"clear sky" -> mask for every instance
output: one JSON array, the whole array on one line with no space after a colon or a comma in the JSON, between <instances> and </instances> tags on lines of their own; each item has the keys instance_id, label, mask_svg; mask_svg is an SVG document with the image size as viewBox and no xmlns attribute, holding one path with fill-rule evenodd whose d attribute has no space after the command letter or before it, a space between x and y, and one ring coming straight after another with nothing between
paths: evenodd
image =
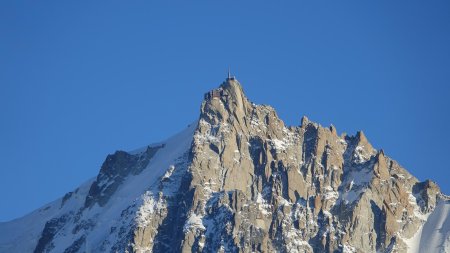
<instances>
[{"instance_id":1,"label":"clear sky","mask_svg":"<svg viewBox=\"0 0 450 253\"><path fill-rule=\"evenodd\" d=\"M193 1L5 1L0 3L0 221L9 220L23 215L61 196L97 174L106 155L117 150L131 150L169 137L197 119L203 94L223 82L229 65L252 102L273 105L287 125L299 125L302 114L325 126L334 124L339 132L353 134L362 128L375 148L383 148L386 154L398 161L420 180L428 178L438 182L444 192L450 194L450 133L450 0L414 1Z\"/></svg>"}]
</instances>

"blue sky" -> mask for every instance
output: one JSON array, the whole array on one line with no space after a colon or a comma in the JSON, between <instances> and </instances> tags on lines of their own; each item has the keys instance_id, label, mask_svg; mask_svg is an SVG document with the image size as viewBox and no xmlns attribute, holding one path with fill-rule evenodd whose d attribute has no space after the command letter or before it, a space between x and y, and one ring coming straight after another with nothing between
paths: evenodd
<instances>
[{"instance_id":1,"label":"blue sky","mask_svg":"<svg viewBox=\"0 0 450 253\"><path fill-rule=\"evenodd\" d=\"M375 147L384 149L386 154L398 161L420 180L428 178L438 182L444 192L450 194L449 135L450 116L450 0L408 1L283 1L279 3L264 1L134 1L7 1L0 2L0 160L0 198L2 202L0 217L2 221L19 217L61 196L97 174L106 155L117 150L131 150L169 137L197 119L203 94L223 82L229 65L253 102L273 105L287 125L299 125L302 114L325 126L334 124L339 132L353 134L361 128Z\"/></svg>"}]
</instances>

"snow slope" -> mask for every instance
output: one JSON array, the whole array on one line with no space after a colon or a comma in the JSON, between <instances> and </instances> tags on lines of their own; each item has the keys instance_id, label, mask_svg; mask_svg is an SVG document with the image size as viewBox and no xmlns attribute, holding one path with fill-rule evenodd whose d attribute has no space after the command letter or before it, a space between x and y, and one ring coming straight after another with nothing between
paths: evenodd
<instances>
[{"instance_id":1,"label":"snow slope","mask_svg":"<svg viewBox=\"0 0 450 253\"><path fill-rule=\"evenodd\" d=\"M138 175L129 175L105 206L101 207L97 204L87 210L83 208L86 197L92 184L96 180L94 178L85 183L77 189L70 195L59 199L21 218L6 222L0 223L0 252L32 252L36 246L47 221L59 218L65 215L69 216L68 221L55 237L59 237L51 252L63 252L74 241L80 238L80 235L72 232L77 225L75 220L88 221L96 220L95 224L89 231L86 237L86 242L85 246L87 251L90 244L94 248L108 238L111 228L121 223L121 213L128 208L133 200L138 201L145 197L148 191L166 172L172 168L177 159L181 157L189 151L193 138L194 131L197 127L197 121L186 129L163 142L164 147L160 149L150 161L146 168ZM74 210L80 210L81 214L81 218L74 219ZM143 152L147 147L130 152L132 154L139 153L141 149Z\"/></svg>"},{"instance_id":2,"label":"snow slope","mask_svg":"<svg viewBox=\"0 0 450 253\"><path fill-rule=\"evenodd\" d=\"M450 200L443 200L441 199L435 209L429 217L423 227L422 233L421 233L419 249L411 249L411 252L420 252L418 253L434 252L438 253L445 252L450 252Z\"/></svg>"},{"instance_id":3,"label":"snow slope","mask_svg":"<svg viewBox=\"0 0 450 253\"><path fill-rule=\"evenodd\" d=\"M62 206L63 197L54 201L23 217L7 222L0 223L0 252L33 252L46 222L59 214L80 208L84 203L84 201L89 189L95 178L92 178L75 190L71 197L70 202Z\"/></svg>"}]
</instances>

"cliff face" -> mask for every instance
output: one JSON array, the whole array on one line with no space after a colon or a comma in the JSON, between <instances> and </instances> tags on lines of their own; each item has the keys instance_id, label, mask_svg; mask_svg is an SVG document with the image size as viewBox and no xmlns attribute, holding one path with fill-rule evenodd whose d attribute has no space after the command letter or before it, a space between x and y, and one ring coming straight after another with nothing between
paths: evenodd
<instances>
[{"instance_id":1,"label":"cliff face","mask_svg":"<svg viewBox=\"0 0 450 253\"><path fill-rule=\"evenodd\" d=\"M324 128L304 117L299 127L286 127L270 106L256 105L247 100L237 80L227 80L219 89L220 97L210 97L203 102L198 127L195 133L192 149L193 158L189 170L192 177L189 188L193 193L188 218L201 220L201 226L186 226L181 248L186 251L195 250L211 251L320 252L349 251L362 252L406 251L405 239L413 236L424 221L424 215L434 209L439 188L431 182L420 183L397 163L372 147L362 132L358 132L356 136L338 136L334 127Z\"/></svg>"},{"instance_id":2,"label":"cliff face","mask_svg":"<svg viewBox=\"0 0 450 253\"><path fill-rule=\"evenodd\" d=\"M96 179L28 217L0 225L0 232L25 223L33 218L45 220L27 235L19 232L0 239L0 252L25 248L35 252L290 252L405 252L419 249L412 241L419 239L423 225L439 201L447 203L436 184L430 181L420 182L380 150L375 150L361 131L356 136L338 135L334 127L325 128L303 117L299 127L286 127L270 106L252 104L246 97L239 82L230 77L217 89L205 95L199 120L182 133L165 142L130 153L122 151L108 157ZM30 243L17 249L13 243L25 239L30 239Z\"/></svg>"}]
</instances>

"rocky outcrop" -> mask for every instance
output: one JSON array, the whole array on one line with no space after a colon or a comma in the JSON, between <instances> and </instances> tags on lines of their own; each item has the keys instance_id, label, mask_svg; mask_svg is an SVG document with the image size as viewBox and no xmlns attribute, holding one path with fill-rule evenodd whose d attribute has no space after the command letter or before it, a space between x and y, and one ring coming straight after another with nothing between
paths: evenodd
<instances>
[{"instance_id":1,"label":"rocky outcrop","mask_svg":"<svg viewBox=\"0 0 450 253\"><path fill-rule=\"evenodd\" d=\"M217 251L234 252L249 252L253 251L270 252L333 252L337 251L370 252L407 251L403 238L411 238L423 222L421 214L426 214L434 208L438 191L429 184L419 182L399 165L385 155L383 150L377 151L370 144L362 131L353 136L338 136L335 126L325 128L303 117L299 127L286 127L272 107L252 104L245 96L239 83L235 80L227 80L213 93L221 96L207 96L202 105L198 128L194 136L193 159L188 171L193 175L189 186L193 193L190 216L201 220L201 224L187 228L181 246L182 252L213 252ZM218 222L214 219L216 215L222 219ZM225 196L228 201L218 201ZM211 218L212 205L215 216ZM211 203L218 203L222 209Z\"/></svg>"},{"instance_id":2,"label":"rocky outcrop","mask_svg":"<svg viewBox=\"0 0 450 253\"><path fill-rule=\"evenodd\" d=\"M103 164L95 182L91 185L88 196L86 198L85 203L85 207L91 207L94 203L98 203L100 206L104 206L127 176L134 175L138 175L148 164L151 159L159 149L163 147L163 145L160 146L148 147L145 152L135 155L130 154L124 151L116 151L115 154L108 156Z\"/></svg>"}]
</instances>

